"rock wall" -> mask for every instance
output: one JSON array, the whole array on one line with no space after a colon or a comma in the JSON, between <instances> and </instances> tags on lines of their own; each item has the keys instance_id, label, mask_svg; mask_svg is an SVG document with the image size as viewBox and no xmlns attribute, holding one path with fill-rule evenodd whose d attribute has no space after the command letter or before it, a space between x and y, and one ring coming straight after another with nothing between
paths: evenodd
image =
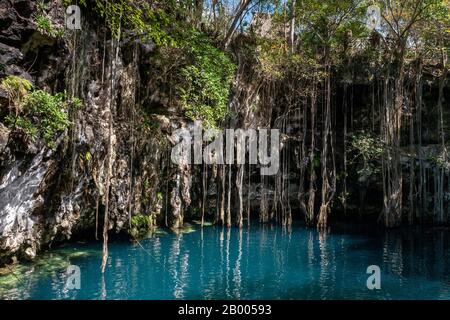
<instances>
[{"instance_id":1,"label":"rock wall","mask_svg":"<svg viewBox=\"0 0 450 320\"><path fill-rule=\"evenodd\" d=\"M107 30L92 17L83 18L82 31L66 32L63 37L52 37L38 30L33 20L36 3L32 1L13 0L0 2L0 78L10 75L17 75L29 80L37 87L54 93L65 91L67 95L80 98L83 103L82 107L69 113L71 124L69 129L58 137L55 150L49 149L43 141L18 139L13 131L0 124L0 261L7 262L13 257L32 259L38 251L56 242L76 237L91 238L100 237L106 202L105 194L109 191L109 229L117 232L128 229L131 216L137 214L152 214L164 224L177 228L183 225L183 211L190 200L188 189L190 178L190 171L172 166L170 162L170 143L168 139L172 131L182 124L176 107L169 106L163 95L147 84L143 70L152 67L155 46L152 42L111 41ZM55 23L62 25L64 21L64 10L59 1L51 1L50 15ZM140 111L143 104L154 105L163 103L169 112L150 111L144 118ZM8 96L0 87L1 108L7 108ZM170 191L170 199L156 195L165 193ZM168 177L176 177L174 185L170 184ZM110 190L105 190L107 178L110 182ZM112 164L109 177L107 168L108 163ZM111 146L111 163L107 158Z\"/></svg>"}]
</instances>

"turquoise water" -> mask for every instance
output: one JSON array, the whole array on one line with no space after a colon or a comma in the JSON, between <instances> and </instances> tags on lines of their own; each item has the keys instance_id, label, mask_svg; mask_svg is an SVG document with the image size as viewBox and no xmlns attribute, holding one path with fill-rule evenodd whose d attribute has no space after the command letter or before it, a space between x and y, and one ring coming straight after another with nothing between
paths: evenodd
<instances>
[{"instance_id":1,"label":"turquoise water","mask_svg":"<svg viewBox=\"0 0 450 320\"><path fill-rule=\"evenodd\" d=\"M41 256L36 263L15 267L13 275L7 273L0 277L0 298L5 299L450 299L450 237L448 231L397 230L388 232L380 231L376 232L358 231L353 227L342 229L335 228L325 235L298 226L287 229L265 225L240 230L208 227L179 235L169 233L142 240L141 245L125 241L111 242L107 270L103 278L100 272L101 254L101 244L76 244L53 250ZM378 265L381 270L381 290L369 290L366 285L367 277L366 270L369 265ZM80 290L66 288L68 265L79 265L81 275Z\"/></svg>"}]
</instances>

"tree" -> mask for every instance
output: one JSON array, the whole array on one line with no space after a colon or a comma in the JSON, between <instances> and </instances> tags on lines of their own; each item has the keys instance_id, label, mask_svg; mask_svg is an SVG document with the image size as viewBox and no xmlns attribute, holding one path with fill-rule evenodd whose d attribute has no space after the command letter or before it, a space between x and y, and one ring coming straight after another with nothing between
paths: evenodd
<instances>
[{"instance_id":1,"label":"tree","mask_svg":"<svg viewBox=\"0 0 450 320\"><path fill-rule=\"evenodd\" d=\"M384 111L382 119L382 138L387 147L387 151L383 160L384 208L383 212L385 225L389 227L397 226L401 223L402 217L403 183L400 153L403 118L405 107L405 68L406 58L414 49L414 44L421 41L421 36L415 33L422 23L428 24L433 18L442 14L444 1L434 0L408 0L404 1L394 0L383 0L378 2L381 8L384 29L387 34L385 38L385 63L384 86Z\"/></svg>"},{"instance_id":2,"label":"tree","mask_svg":"<svg viewBox=\"0 0 450 320\"><path fill-rule=\"evenodd\" d=\"M252 1L253 0L240 0L239 4L234 14L233 15L231 24L225 36L224 41L224 47L226 48L228 47L237 27L244 13Z\"/></svg>"}]
</instances>

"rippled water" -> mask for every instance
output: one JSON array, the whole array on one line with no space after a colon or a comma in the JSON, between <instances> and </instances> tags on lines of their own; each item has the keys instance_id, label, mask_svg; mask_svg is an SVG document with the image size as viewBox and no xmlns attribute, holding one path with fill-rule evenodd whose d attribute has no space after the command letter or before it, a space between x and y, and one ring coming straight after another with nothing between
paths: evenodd
<instances>
[{"instance_id":1,"label":"rippled water","mask_svg":"<svg viewBox=\"0 0 450 320\"><path fill-rule=\"evenodd\" d=\"M431 231L410 230L383 232L373 232L336 229L325 235L297 226L290 230L272 226L255 226L250 229L224 229L217 227L208 227L194 232L177 235L170 233L140 241L141 245L125 241L111 243L107 271L103 278L100 272L101 244L71 245L45 254L35 263L16 267L13 274L0 275L0 298L7 299L245 299L450 299L450 237L448 231ZM381 290L367 290L366 281L369 276L366 272L368 265L378 265L381 269ZM66 270L69 265L78 265L81 272L81 289L71 291L66 287L67 277Z\"/></svg>"}]
</instances>

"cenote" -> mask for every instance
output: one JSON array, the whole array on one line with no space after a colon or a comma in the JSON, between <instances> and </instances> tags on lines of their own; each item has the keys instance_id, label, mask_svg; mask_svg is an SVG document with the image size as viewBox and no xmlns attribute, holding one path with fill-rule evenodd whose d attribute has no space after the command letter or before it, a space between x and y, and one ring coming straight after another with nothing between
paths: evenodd
<instances>
[{"instance_id":1,"label":"cenote","mask_svg":"<svg viewBox=\"0 0 450 320\"><path fill-rule=\"evenodd\" d=\"M111 241L109 248L109 256L105 275L100 274L102 251L101 243L79 244L68 244L41 254L35 262L14 266L14 273L3 270L0 276L0 299L7 299L450 299L450 237L448 231L417 228L410 229L368 231L355 226L333 227L328 234L296 225L290 228L256 224L250 228L193 227L183 234L161 231L139 243L126 241ZM381 272L381 290L368 290L366 283L369 276L366 272L369 265L379 265ZM81 275L80 289L68 289L66 271L69 265L79 266Z\"/></svg>"}]
</instances>

